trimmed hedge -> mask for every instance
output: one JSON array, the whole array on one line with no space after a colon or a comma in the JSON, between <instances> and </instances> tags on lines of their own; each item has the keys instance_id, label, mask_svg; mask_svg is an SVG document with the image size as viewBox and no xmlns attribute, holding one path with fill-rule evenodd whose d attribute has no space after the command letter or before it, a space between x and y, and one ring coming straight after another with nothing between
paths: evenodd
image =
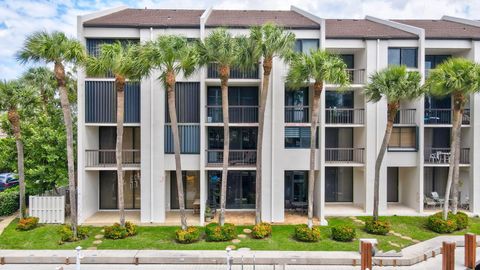
<instances>
[{"instance_id":1,"label":"trimmed hedge","mask_svg":"<svg viewBox=\"0 0 480 270\"><path fill-rule=\"evenodd\" d=\"M295 227L295 233L294 235L297 240L304 242L317 242L319 241L321 236L319 227L312 227L312 229L308 228L309 227L305 224L300 224Z\"/></svg>"},{"instance_id":2,"label":"trimmed hedge","mask_svg":"<svg viewBox=\"0 0 480 270\"><path fill-rule=\"evenodd\" d=\"M31 230L37 227L39 220L39 218L37 217L29 217L21 219L20 219L18 223L17 224L16 229L22 231L26 231Z\"/></svg>"},{"instance_id":3,"label":"trimmed hedge","mask_svg":"<svg viewBox=\"0 0 480 270\"><path fill-rule=\"evenodd\" d=\"M77 235L76 239L73 235L73 232L70 225L64 225L60 227L59 232L61 239L59 243L59 244L63 244L65 242L74 242L80 240L86 239L88 236L88 228L86 227L81 226L77 226Z\"/></svg>"},{"instance_id":4,"label":"trimmed hedge","mask_svg":"<svg viewBox=\"0 0 480 270\"><path fill-rule=\"evenodd\" d=\"M230 223L225 223L224 226L221 226L217 223L209 223L205 228L206 237L206 241L215 242L229 241L236 238L236 226Z\"/></svg>"},{"instance_id":5,"label":"trimmed hedge","mask_svg":"<svg viewBox=\"0 0 480 270\"><path fill-rule=\"evenodd\" d=\"M256 239L263 239L267 237L271 236L272 232L272 228L271 224L263 222L256 225L252 228L252 237Z\"/></svg>"},{"instance_id":6,"label":"trimmed hedge","mask_svg":"<svg viewBox=\"0 0 480 270\"><path fill-rule=\"evenodd\" d=\"M356 236L356 230L353 226L349 225L339 225L331 228L332 238L333 240L343 242L349 242L353 240Z\"/></svg>"},{"instance_id":7,"label":"trimmed hedge","mask_svg":"<svg viewBox=\"0 0 480 270\"><path fill-rule=\"evenodd\" d=\"M126 221L125 223L125 227L127 231L127 236L133 236L137 234L137 226L131 222L130 221Z\"/></svg>"},{"instance_id":8,"label":"trimmed hedge","mask_svg":"<svg viewBox=\"0 0 480 270\"><path fill-rule=\"evenodd\" d=\"M16 212L19 208L19 192L17 191L11 191L5 190L7 191L0 192L0 216L7 216L12 214Z\"/></svg>"},{"instance_id":9,"label":"trimmed hedge","mask_svg":"<svg viewBox=\"0 0 480 270\"><path fill-rule=\"evenodd\" d=\"M127 237L136 235L137 233L137 226L132 223L133 222L127 221L126 220L125 225L126 226L121 226L119 223L115 223L111 226L105 226L104 228L105 234L104 232L105 238L114 240L119 239L123 239Z\"/></svg>"},{"instance_id":10,"label":"trimmed hedge","mask_svg":"<svg viewBox=\"0 0 480 270\"><path fill-rule=\"evenodd\" d=\"M432 231L439 233L451 233L458 230L462 230L468 227L469 223L469 219L467 215L462 212L458 212L456 215L448 211L447 220L443 219L443 212L438 212L428 217L427 222L427 227Z\"/></svg>"},{"instance_id":11,"label":"trimmed hedge","mask_svg":"<svg viewBox=\"0 0 480 270\"><path fill-rule=\"evenodd\" d=\"M379 220L375 221L372 219L365 221L365 231L368 233L378 235L385 235L390 231L391 225L388 221L381 221Z\"/></svg>"},{"instance_id":12,"label":"trimmed hedge","mask_svg":"<svg viewBox=\"0 0 480 270\"><path fill-rule=\"evenodd\" d=\"M183 244L187 244L195 242L199 240L200 236L200 230L196 227L191 226L186 228L188 229L184 230L180 229L175 232L175 238L177 242Z\"/></svg>"}]
</instances>

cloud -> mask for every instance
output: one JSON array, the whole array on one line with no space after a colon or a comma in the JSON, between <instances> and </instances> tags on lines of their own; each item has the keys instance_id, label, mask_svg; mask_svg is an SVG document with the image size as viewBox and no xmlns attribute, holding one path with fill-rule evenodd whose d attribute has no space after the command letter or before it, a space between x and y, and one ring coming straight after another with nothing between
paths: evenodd
<instances>
[{"instance_id":1,"label":"cloud","mask_svg":"<svg viewBox=\"0 0 480 270\"><path fill-rule=\"evenodd\" d=\"M28 34L38 30L58 30L66 32L70 36L76 36L76 16L104 9L125 5L138 8L206 8L212 6L219 9L289 9L292 4L324 18L362 18L366 15L370 15L385 18L425 18L438 19L443 15L447 15L477 19L480 13L480 1L466 0L292 0L288 1L278 0L245 0L241 1L221 0L138 0L115 0L111 1L105 0L0 0L0 79L17 77L26 67L18 64L15 58L15 54L22 45L23 41Z\"/></svg>"}]
</instances>

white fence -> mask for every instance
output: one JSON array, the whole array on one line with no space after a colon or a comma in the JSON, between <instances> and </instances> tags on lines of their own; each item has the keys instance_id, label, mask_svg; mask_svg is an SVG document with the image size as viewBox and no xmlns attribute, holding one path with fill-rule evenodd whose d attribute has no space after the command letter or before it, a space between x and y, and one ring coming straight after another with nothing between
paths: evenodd
<instances>
[{"instance_id":1,"label":"white fence","mask_svg":"<svg viewBox=\"0 0 480 270\"><path fill-rule=\"evenodd\" d=\"M65 196L29 196L29 216L38 217L40 223L58 223L63 224L65 220Z\"/></svg>"}]
</instances>

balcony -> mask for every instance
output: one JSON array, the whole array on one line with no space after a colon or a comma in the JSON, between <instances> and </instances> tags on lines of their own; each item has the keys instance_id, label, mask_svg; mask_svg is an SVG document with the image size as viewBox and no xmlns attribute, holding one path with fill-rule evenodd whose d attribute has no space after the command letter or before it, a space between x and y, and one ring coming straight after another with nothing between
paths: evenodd
<instances>
[{"instance_id":1,"label":"balcony","mask_svg":"<svg viewBox=\"0 0 480 270\"><path fill-rule=\"evenodd\" d=\"M230 105L229 108L229 119L230 123L258 123L258 106L254 105ZM207 123L222 123L223 119L222 106L220 105L207 105Z\"/></svg>"},{"instance_id":2,"label":"balcony","mask_svg":"<svg viewBox=\"0 0 480 270\"><path fill-rule=\"evenodd\" d=\"M425 164L449 164L450 160L451 153L451 149L449 148L425 148L424 156L424 160ZM460 151L460 164L469 164L470 162L470 149L468 148L461 148Z\"/></svg>"},{"instance_id":3,"label":"balcony","mask_svg":"<svg viewBox=\"0 0 480 270\"><path fill-rule=\"evenodd\" d=\"M399 110L398 110L397 114L394 120L394 124L397 125L415 125L416 123L416 109L401 109Z\"/></svg>"},{"instance_id":4,"label":"balcony","mask_svg":"<svg viewBox=\"0 0 480 270\"><path fill-rule=\"evenodd\" d=\"M437 109L435 108L431 109L427 109L426 107L425 111L424 122L427 125L445 125L452 124L452 120L453 116L452 113L452 109ZM470 123L470 108L465 108L462 120L462 125L469 125Z\"/></svg>"},{"instance_id":5,"label":"balcony","mask_svg":"<svg viewBox=\"0 0 480 270\"><path fill-rule=\"evenodd\" d=\"M326 124L347 124L364 125L364 109L352 108L328 108L324 111L326 111Z\"/></svg>"},{"instance_id":6,"label":"balcony","mask_svg":"<svg viewBox=\"0 0 480 270\"><path fill-rule=\"evenodd\" d=\"M102 149L95 150L85 150L85 167L107 167L116 168L116 149L110 149L106 150ZM123 159L123 167L139 167L141 158L139 149L127 149L122 151Z\"/></svg>"},{"instance_id":7,"label":"balcony","mask_svg":"<svg viewBox=\"0 0 480 270\"><path fill-rule=\"evenodd\" d=\"M325 161L328 162L336 162L340 163L344 162L349 163L364 163L364 148L326 148L325 151Z\"/></svg>"},{"instance_id":8,"label":"balcony","mask_svg":"<svg viewBox=\"0 0 480 270\"><path fill-rule=\"evenodd\" d=\"M257 64L254 69L248 70L242 70L238 68L231 68L230 71L230 79L259 79L259 67ZM209 63L207 69L207 78L211 79L215 79L219 78L218 69L218 64L216 63Z\"/></svg>"},{"instance_id":9,"label":"balcony","mask_svg":"<svg viewBox=\"0 0 480 270\"><path fill-rule=\"evenodd\" d=\"M365 84L365 69L346 69L346 71L348 75L350 84Z\"/></svg>"},{"instance_id":10,"label":"balcony","mask_svg":"<svg viewBox=\"0 0 480 270\"><path fill-rule=\"evenodd\" d=\"M230 150L229 155L229 166L256 166L256 150ZM223 165L223 150L213 150L207 149L207 163L209 166L220 167Z\"/></svg>"},{"instance_id":11,"label":"balcony","mask_svg":"<svg viewBox=\"0 0 480 270\"><path fill-rule=\"evenodd\" d=\"M309 106L285 106L284 109L284 114L285 120L283 120L287 123L307 123L310 121Z\"/></svg>"}]
</instances>

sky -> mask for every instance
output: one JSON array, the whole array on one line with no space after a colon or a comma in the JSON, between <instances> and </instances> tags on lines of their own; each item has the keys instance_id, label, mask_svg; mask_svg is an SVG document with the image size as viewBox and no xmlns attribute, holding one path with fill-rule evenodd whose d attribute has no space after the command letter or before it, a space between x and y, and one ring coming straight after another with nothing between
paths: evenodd
<instances>
[{"instance_id":1,"label":"sky","mask_svg":"<svg viewBox=\"0 0 480 270\"><path fill-rule=\"evenodd\" d=\"M295 5L316 15L323 18L363 18L367 15L383 18L438 19L443 15L462 17L476 20L480 19L480 0L292 0L288 1L280 0L263 0L259 1L247 0L236 1L228 0L116 0L109 1L103 0L39 0L35 1L19 0L0 0L0 80L17 78L28 67L17 62L15 55L22 45L26 36L38 30L58 30L63 31L72 37L76 37L76 20L77 16L105 9L121 6L136 8L206 8L211 7L221 9L289 9L291 5Z\"/></svg>"}]
</instances>

